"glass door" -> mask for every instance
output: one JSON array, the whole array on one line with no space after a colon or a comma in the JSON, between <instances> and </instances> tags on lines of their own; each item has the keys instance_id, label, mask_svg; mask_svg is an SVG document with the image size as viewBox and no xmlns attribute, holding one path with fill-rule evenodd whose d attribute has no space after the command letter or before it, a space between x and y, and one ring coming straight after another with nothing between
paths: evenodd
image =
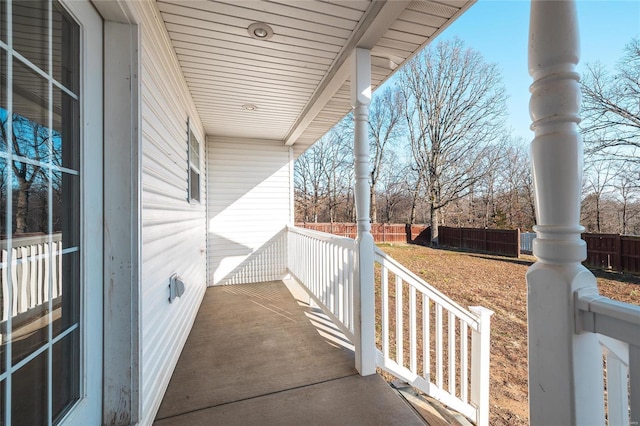
<instances>
[{"instance_id":1,"label":"glass door","mask_svg":"<svg viewBox=\"0 0 640 426\"><path fill-rule=\"evenodd\" d=\"M0 423L16 425L52 425L72 416L83 424L100 424L101 326L102 254L101 199L102 182L100 153L102 141L101 20L88 1L61 2L44 0L1 0L0 5L0 275Z\"/></svg>"}]
</instances>

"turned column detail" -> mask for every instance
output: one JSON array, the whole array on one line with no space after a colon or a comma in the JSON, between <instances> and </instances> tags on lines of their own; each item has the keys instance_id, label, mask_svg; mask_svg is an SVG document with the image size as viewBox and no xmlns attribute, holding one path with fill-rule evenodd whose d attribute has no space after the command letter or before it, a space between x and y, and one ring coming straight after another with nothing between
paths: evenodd
<instances>
[{"instance_id":1,"label":"turned column detail","mask_svg":"<svg viewBox=\"0 0 640 426\"><path fill-rule=\"evenodd\" d=\"M581 238L580 213L583 158L583 146L578 127L581 96L578 74L576 68L579 58L579 46L576 7L575 1L555 1L533 0L531 6L529 48L529 72L532 77L530 110L535 137L531 145L531 155L536 199L537 237L534 241L533 252L538 261L527 272L528 298L528 332L530 425L567 424L604 424L603 380L602 375L602 350L594 333L576 334L576 316L574 312L574 293L582 288L597 293L596 279L581 263L586 257L586 244Z\"/></svg>"},{"instance_id":2,"label":"turned column detail","mask_svg":"<svg viewBox=\"0 0 640 426\"><path fill-rule=\"evenodd\" d=\"M374 242L371 232L370 216L369 149L368 126L369 106L371 99L371 68L370 51L366 49L356 48L352 54L351 96L354 118L355 195L357 226L358 233L356 240L356 267L354 277L354 305L356 340L355 344L356 354L356 368L361 375L375 374L376 370L374 285Z\"/></svg>"}]
</instances>

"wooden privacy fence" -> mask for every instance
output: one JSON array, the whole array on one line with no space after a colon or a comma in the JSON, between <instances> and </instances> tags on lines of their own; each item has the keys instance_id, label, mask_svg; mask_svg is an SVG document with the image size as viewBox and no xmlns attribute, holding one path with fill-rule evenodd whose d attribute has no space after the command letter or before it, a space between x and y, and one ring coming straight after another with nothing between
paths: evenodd
<instances>
[{"instance_id":1,"label":"wooden privacy fence","mask_svg":"<svg viewBox=\"0 0 640 426\"><path fill-rule=\"evenodd\" d=\"M520 235L519 230L505 230L445 227L441 226L439 230L439 244L442 246L516 257L520 256ZM430 227L422 225L388 224L372 224L371 232L376 243L412 243L426 245L430 244ZM296 227L305 228L355 239L357 235L357 225L348 223L297 223Z\"/></svg>"},{"instance_id":2,"label":"wooden privacy fence","mask_svg":"<svg viewBox=\"0 0 640 426\"><path fill-rule=\"evenodd\" d=\"M520 233L518 229L514 230L484 229L468 228L439 227L439 244L443 246L466 249L466 250L477 251L514 257L520 257Z\"/></svg>"},{"instance_id":3,"label":"wooden privacy fence","mask_svg":"<svg viewBox=\"0 0 640 426\"><path fill-rule=\"evenodd\" d=\"M477 251L514 257L519 257L523 247L530 249L535 233L522 234L529 239L527 244L521 244L521 235L519 230L508 230L446 227L442 226L439 229L439 242L440 246L452 248L459 248L472 251ZM635 274L640 274L640 236L627 236L616 234L582 234L582 238L587 242L587 260L583 263L587 266ZM385 224L372 224L371 232L376 243L411 243L425 245L430 245L430 227L423 225ZM357 225L350 223L296 223L297 227L309 229L355 239L357 235Z\"/></svg>"},{"instance_id":4,"label":"wooden privacy fence","mask_svg":"<svg viewBox=\"0 0 640 426\"><path fill-rule=\"evenodd\" d=\"M630 236L615 234L594 234L586 233L581 235L587 245L587 258L584 263L588 266L635 274L640 273L640 236Z\"/></svg>"},{"instance_id":5,"label":"wooden privacy fence","mask_svg":"<svg viewBox=\"0 0 640 426\"><path fill-rule=\"evenodd\" d=\"M403 224L382 224L376 223L371 225L371 232L376 243L403 243L412 242L408 238L407 225ZM355 239L357 236L357 225L352 223L296 223L295 226L345 237ZM416 230L420 228L425 229L426 227L413 226Z\"/></svg>"}]
</instances>

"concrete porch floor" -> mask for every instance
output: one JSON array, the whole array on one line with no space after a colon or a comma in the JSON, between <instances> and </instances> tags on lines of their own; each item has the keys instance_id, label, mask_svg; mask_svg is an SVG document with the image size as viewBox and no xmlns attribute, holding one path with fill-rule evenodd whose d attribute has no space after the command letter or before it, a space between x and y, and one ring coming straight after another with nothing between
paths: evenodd
<instances>
[{"instance_id":1,"label":"concrete porch floor","mask_svg":"<svg viewBox=\"0 0 640 426\"><path fill-rule=\"evenodd\" d=\"M207 290L201 307L171 380L156 418L156 425L383 425L422 425L426 424L406 402L379 376L360 377L355 370L353 352L322 337L310 321L310 317L330 334L331 327L322 327L322 319L315 310L293 297L282 281L268 283L213 287Z\"/></svg>"}]
</instances>

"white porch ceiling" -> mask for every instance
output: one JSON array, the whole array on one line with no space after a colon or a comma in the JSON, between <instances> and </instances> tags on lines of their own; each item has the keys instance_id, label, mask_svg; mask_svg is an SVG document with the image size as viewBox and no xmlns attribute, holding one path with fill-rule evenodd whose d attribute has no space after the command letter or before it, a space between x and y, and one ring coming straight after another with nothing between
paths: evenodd
<instances>
[{"instance_id":1,"label":"white porch ceiling","mask_svg":"<svg viewBox=\"0 0 640 426\"><path fill-rule=\"evenodd\" d=\"M391 75L394 70L426 44L472 4L474 0L391 0L385 1L350 0L156 0L207 135L257 139L275 139L294 146L296 153L301 153L350 111L349 74L348 58L354 47L370 48L372 52L372 81L374 89ZM246 29L255 22L265 22L273 28L274 36L268 40L258 40L251 37ZM257 105L257 110L247 111L241 107L245 104Z\"/></svg>"}]
</instances>

